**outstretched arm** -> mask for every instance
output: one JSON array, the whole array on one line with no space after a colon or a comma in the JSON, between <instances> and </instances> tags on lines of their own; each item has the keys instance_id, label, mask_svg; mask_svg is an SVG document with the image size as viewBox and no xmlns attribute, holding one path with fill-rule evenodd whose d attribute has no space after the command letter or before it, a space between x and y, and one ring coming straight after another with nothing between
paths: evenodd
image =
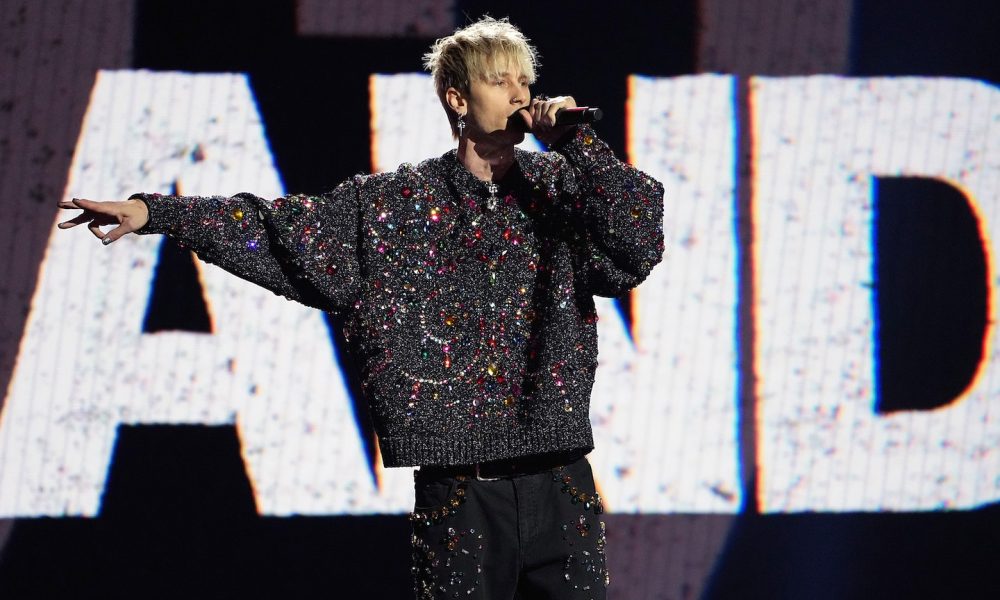
<instances>
[{"instance_id":1,"label":"outstretched arm","mask_svg":"<svg viewBox=\"0 0 1000 600\"><path fill-rule=\"evenodd\" d=\"M59 225L64 230L84 223L105 245L130 232L145 234L165 234L196 253L203 260L288 298L323 310L334 311L350 307L354 301L359 283L357 254L358 218L357 190L354 181L347 181L332 192L319 196L286 196L270 202L249 194L241 194L231 197L191 197L139 194L124 202L97 202L81 200L59 203L62 208L83 209L83 213ZM99 226L119 225L107 233L101 233Z\"/></svg>"}]
</instances>

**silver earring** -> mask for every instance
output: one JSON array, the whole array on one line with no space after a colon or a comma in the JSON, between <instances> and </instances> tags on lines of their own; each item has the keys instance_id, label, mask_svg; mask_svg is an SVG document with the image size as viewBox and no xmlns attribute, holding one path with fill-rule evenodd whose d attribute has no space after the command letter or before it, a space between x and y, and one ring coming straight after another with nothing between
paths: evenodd
<instances>
[{"instance_id":1,"label":"silver earring","mask_svg":"<svg viewBox=\"0 0 1000 600\"><path fill-rule=\"evenodd\" d=\"M464 137L464 130L466 126L464 119L464 115L460 114L459 113L456 126L458 130L459 137Z\"/></svg>"}]
</instances>

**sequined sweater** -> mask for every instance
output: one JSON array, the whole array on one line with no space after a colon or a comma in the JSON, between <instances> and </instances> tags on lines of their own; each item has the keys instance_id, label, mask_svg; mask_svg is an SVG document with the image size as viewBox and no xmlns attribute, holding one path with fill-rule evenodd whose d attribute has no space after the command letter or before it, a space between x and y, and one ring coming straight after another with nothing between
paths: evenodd
<instances>
[{"instance_id":1,"label":"sequined sweater","mask_svg":"<svg viewBox=\"0 0 1000 600\"><path fill-rule=\"evenodd\" d=\"M515 164L497 185L480 181L458 162L456 151L387 173L355 176L323 196L291 195L268 201L246 193L230 197L192 197L137 194L149 207L150 220L140 233L167 234L205 260L285 297L322 310L341 313L386 466L469 464L541 453L589 450L594 446L588 407L598 357L594 295L618 296L641 282L662 257L663 186L617 158L589 126L581 126L552 153L516 151Z\"/></svg>"}]
</instances>

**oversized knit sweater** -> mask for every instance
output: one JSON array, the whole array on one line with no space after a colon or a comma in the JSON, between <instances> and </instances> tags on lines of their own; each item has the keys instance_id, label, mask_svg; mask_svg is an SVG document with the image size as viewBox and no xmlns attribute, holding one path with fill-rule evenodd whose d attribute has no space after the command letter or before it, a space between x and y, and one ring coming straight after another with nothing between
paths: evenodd
<instances>
[{"instance_id":1,"label":"oversized knit sweater","mask_svg":"<svg viewBox=\"0 0 1000 600\"><path fill-rule=\"evenodd\" d=\"M582 126L554 152L538 153L516 150L515 164L497 185L480 181L458 162L455 151L386 173L356 176L321 196L289 195L270 202L247 193L227 198L136 194L149 206L150 220L140 233L166 233L205 260L287 298L342 315L386 466L469 464L552 452L587 451L593 446L588 404L598 358L594 295L618 296L641 282L662 257L663 188L658 182L615 157L589 126Z\"/></svg>"}]
</instances>

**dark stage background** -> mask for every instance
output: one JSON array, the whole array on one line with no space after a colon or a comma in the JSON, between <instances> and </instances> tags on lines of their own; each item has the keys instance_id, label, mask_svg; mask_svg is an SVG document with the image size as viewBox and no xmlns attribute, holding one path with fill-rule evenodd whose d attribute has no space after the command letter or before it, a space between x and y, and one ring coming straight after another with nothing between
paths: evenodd
<instances>
[{"instance_id":1,"label":"dark stage background","mask_svg":"<svg viewBox=\"0 0 1000 600\"><path fill-rule=\"evenodd\" d=\"M642 164L646 141L630 124L675 118L670 109L642 111L642 84L708 74L730 75L731 130L730 197L722 228L730 232L732 297L722 301L732 353L725 355L732 482L685 495L622 495L607 516L612 599L769 598L1000 598L995 572L1000 562L1000 459L996 458L999 378L991 352L996 281L989 234L1000 206L998 5L992 1L812 0L520 3L461 0L276 0L272 2L131 0L1 0L0 5L0 267L0 426L0 531L0 598L80 598L409 597L409 524L395 501L345 500L344 510L325 510L322 498L309 510L275 501L247 470L254 456L238 421L223 416L133 419L103 415L95 402L85 419L112 423L111 458L95 510L65 499L44 474L30 483L15 483L14 470L28 472L49 428L18 438L13 403L28 396L16 379L48 351L68 372L108 350L53 342L33 355L28 333L43 303L38 294L54 259L55 202L72 189L87 147L81 140L99 71L246 73L280 185L289 191L321 193L354 174L382 167L373 145L394 141L373 132L379 76L420 71L420 57L434 39L485 13L510 17L540 48L543 65L537 91L568 93L607 112L599 131L619 155ZM811 75L830 75L825 91L856 78L912 82L983 81L994 103L952 112L970 122L966 145L970 170L983 173L979 187L915 168L871 175L871 270L874 371L866 399L871 418L933 418L963 403L982 407L964 428L970 438L915 434L903 443L912 469L934 471L938 488L872 485L870 478L801 495L781 480L767 405L775 393L767 307L772 298L765 210L767 85ZM153 247L156 264L135 336L176 332L216 336L219 319L205 301L207 285L192 255L168 242ZM356 433L364 481L384 491L392 487L378 463L377 447L332 318L322 315L323 336L344 374L350 431ZM607 304L626 332L671 330L674 305L665 291L654 314L637 296ZM641 458L606 458L607 464L637 468L695 460L694 454L678 454L639 433ZM48 328L87 331L69 298L52 302ZM966 443L954 476L973 478L976 485L948 488L950 462L934 463L936 448ZM72 253L60 263L100 287L103 274ZM684 261L685 232L669 228L667 261ZM699 200L667 180L667 204L697 204ZM62 386L38 375L31 392L57 398ZM94 396L123 383L112 366ZM826 388L816 413L847 399ZM26 407L25 424L47 419L40 403ZM610 488L628 480L620 468L602 482ZM825 267L819 262L797 266L803 279ZM653 373L684 368L650 359ZM838 452L851 444L852 429L831 445ZM212 361L211 354L179 356L168 360ZM112 282L100 294L113 297L126 287ZM601 346L611 364L619 346ZM680 425L697 437L699 424L688 421ZM879 96L881 111L897 106ZM669 405L677 397L649 395Z\"/></svg>"}]
</instances>

